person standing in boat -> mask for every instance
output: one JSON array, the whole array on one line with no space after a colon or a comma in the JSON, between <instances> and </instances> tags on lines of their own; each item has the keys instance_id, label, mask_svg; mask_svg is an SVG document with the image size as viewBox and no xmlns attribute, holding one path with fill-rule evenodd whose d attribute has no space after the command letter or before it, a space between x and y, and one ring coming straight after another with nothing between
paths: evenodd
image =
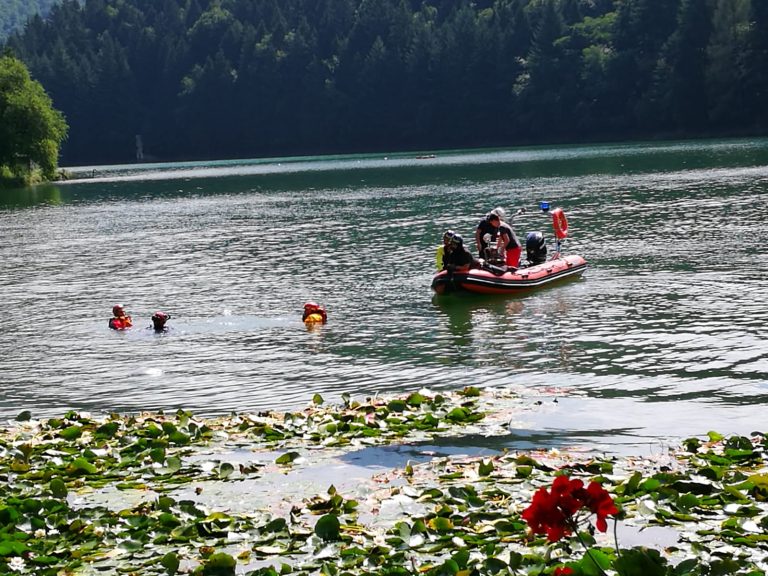
<instances>
[{"instance_id":1,"label":"person standing in boat","mask_svg":"<svg viewBox=\"0 0 768 576\"><path fill-rule=\"evenodd\" d=\"M124 330L132 327L132 318L126 314L122 305L118 304L112 308L113 318L110 319L108 324L110 329L117 330Z\"/></svg>"},{"instance_id":2,"label":"person standing in boat","mask_svg":"<svg viewBox=\"0 0 768 576\"><path fill-rule=\"evenodd\" d=\"M463 239L459 234L453 234L449 241L443 260L443 269L451 273L458 272L460 273L467 272L472 268L476 268L480 266L477 260L468 249L464 246Z\"/></svg>"},{"instance_id":3,"label":"person standing in boat","mask_svg":"<svg viewBox=\"0 0 768 576\"><path fill-rule=\"evenodd\" d=\"M513 229L510 224L502 220L499 225L498 231L499 235L499 242L505 254L505 263L507 267L515 268L519 268L522 249L522 247Z\"/></svg>"},{"instance_id":4,"label":"person standing in boat","mask_svg":"<svg viewBox=\"0 0 768 576\"><path fill-rule=\"evenodd\" d=\"M495 260L493 253L498 239L498 232L501 221L501 218L497 211L499 209L495 209L490 212L478 223L475 233L476 246L480 258L489 261Z\"/></svg>"}]
</instances>

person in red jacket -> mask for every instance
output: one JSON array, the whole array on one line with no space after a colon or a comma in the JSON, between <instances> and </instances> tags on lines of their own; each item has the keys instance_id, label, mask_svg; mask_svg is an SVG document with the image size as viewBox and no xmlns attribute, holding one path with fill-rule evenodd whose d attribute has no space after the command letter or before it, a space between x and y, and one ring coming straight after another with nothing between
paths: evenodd
<instances>
[{"instance_id":1,"label":"person in red jacket","mask_svg":"<svg viewBox=\"0 0 768 576\"><path fill-rule=\"evenodd\" d=\"M116 330L124 330L132 327L132 321L131 317L125 314L124 307L118 304L112 307L113 317L109 321L109 328Z\"/></svg>"},{"instance_id":2,"label":"person in red jacket","mask_svg":"<svg viewBox=\"0 0 768 576\"><path fill-rule=\"evenodd\" d=\"M327 315L325 309L315 302L305 302L302 320L307 324L315 324L320 323L325 324L327 321Z\"/></svg>"}]
</instances>

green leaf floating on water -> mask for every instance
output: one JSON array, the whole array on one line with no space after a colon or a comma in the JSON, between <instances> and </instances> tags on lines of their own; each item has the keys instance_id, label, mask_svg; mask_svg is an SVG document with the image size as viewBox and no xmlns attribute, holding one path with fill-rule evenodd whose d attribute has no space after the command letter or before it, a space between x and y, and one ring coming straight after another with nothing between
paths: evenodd
<instances>
[{"instance_id":1,"label":"green leaf floating on water","mask_svg":"<svg viewBox=\"0 0 768 576\"><path fill-rule=\"evenodd\" d=\"M336 541L340 539L340 523L338 517L333 514L328 514L321 517L316 524L314 531L317 536L323 540L328 541Z\"/></svg>"},{"instance_id":2,"label":"green leaf floating on water","mask_svg":"<svg viewBox=\"0 0 768 576\"><path fill-rule=\"evenodd\" d=\"M51 494L56 498L62 499L67 497L68 490L64 481L60 478L53 478L50 483Z\"/></svg>"},{"instance_id":3,"label":"green leaf floating on water","mask_svg":"<svg viewBox=\"0 0 768 576\"><path fill-rule=\"evenodd\" d=\"M20 412L16 417L16 421L22 422L31 420L32 416L32 415L31 411L27 410Z\"/></svg>"},{"instance_id":4,"label":"green leaf floating on water","mask_svg":"<svg viewBox=\"0 0 768 576\"><path fill-rule=\"evenodd\" d=\"M68 440L74 440L78 438L82 435L83 430L81 426L70 426L59 432L60 436Z\"/></svg>"},{"instance_id":5,"label":"green leaf floating on water","mask_svg":"<svg viewBox=\"0 0 768 576\"><path fill-rule=\"evenodd\" d=\"M79 475L83 474L92 475L97 473L98 471L97 467L84 458L78 458L73 461L67 466L67 472L71 475Z\"/></svg>"},{"instance_id":6,"label":"green leaf floating on water","mask_svg":"<svg viewBox=\"0 0 768 576\"><path fill-rule=\"evenodd\" d=\"M280 455L275 461L276 464L287 465L292 463L300 457L300 453L293 451Z\"/></svg>"},{"instance_id":7,"label":"green leaf floating on water","mask_svg":"<svg viewBox=\"0 0 768 576\"><path fill-rule=\"evenodd\" d=\"M178 571L180 564L179 556L174 552L169 552L163 556L160 562L162 566L166 569L167 573L172 576L176 574Z\"/></svg>"},{"instance_id":8,"label":"green leaf floating on water","mask_svg":"<svg viewBox=\"0 0 768 576\"><path fill-rule=\"evenodd\" d=\"M204 564L200 573L203 576L234 576L237 562L231 555L224 553L217 553L210 556L210 557Z\"/></svg>"},{"instance_id":9,"label":"green leaf floating on water","mask_svg":"<svg viewBox=\"0 0 768 576\"><path fill-rule=\"evenodd\" d=\"M271 482L276 472L267 466L261 479L251 464L235 474L244 453L277 453L276 463L288 466L300 457L308 463L290 474L314 480L313 466L364 449L376 457L378 446L388 443L411 448L439 436L458 437L462 426L483 420L479 430L508 435L509 404L501 405L495 392L466 388L463 393L435 395L423 390L398 398L373 397L358 401L346 395L341 406L315 403L296 413L266 412L200 419L188 412L93 416L70 412L58 419L9 423L0 433L0 475L6 478L0 491L0 573L13 563L22 573L46 576L94 571L118 574L233 576L240 558L242 576L404 574L466 576L516 573L552 576L559 567L570 567L577 576L601 576L593 560L607 573L628 576L759 575L763 569L751 559L766 552L768 524L768 440L763 433L725 438L712 433L665 454L663 470L654 459L589 456L571 453L505 452L489 458L423 453L418 460L355 482L329 480L316 494L275 493L281 504L262 508L261 481ZM672 531L680 538L672 545L612 552L611 534L579 532L591 548L589 557L575 537L551 545L543 535L532 536L522 513L535 493L563 474L604 485L622 511L619 522L638 527L641 540L646 526ZM257 489L255 500L237 512L231 505L243 495L249 499L252 482ZM619 571L619 557L630 563ZM285 554L293 565L277 562ZM727 549L732 561L718 552Z\"/></svg>"},{"instance_id":10,"label":"green leaf floating on water","mask_svg":"<svg viewBox=\"0 0 768 576\"><path fill-rule=\"evenodd\" d=\"M218 478L224 479L228 477L233 473L235 469L233 465L228 462L224 462L219 466L218 471Z\"/></svg>"}]
</instances>

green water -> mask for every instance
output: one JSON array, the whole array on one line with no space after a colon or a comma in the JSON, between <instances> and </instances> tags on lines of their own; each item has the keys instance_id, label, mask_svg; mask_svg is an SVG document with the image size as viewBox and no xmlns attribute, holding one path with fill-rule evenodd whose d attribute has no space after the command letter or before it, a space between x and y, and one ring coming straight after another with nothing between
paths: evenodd
<instances>
[{"instance_id":1,"label":"green water","mask_svg":"<svg viewBox=\"0 0 768 576\"><path fill-rule=\"evenodd\" d=\"M768 286L765 227L768 221L768 139L442 152L421 160L412 154L273 159L162 165L70 168L81 180L2 194L0 201L0 349L3 353L3 417L29 408L39 417L73 409L97 411L186 408L205 414L257 409L302 407L318 392L331 402L344 394L399 393L424 387L447 390L470 385L508 388L520 392L527 409L512 423L508 438L469 441L493 447L574 444L609 449L647 447L712 429L742 433L761 428L768 378L764 295ZM564 251L584 255L590 267L582 279L516 297L434 297L429 289L437 241L448 227L471 239L477 221L494 206L529 210L513 223L518 234L540 229L552 238L550 220L535 209L542 199L566 210L572 235ZM311 298L328 306L329 324L311 332L299 321L303 303ZM106 321L115 302L123 302L138 328L122 335L108 330ZM159 338L144 328L157 308L172 314L172 332Z\"/></svg>"}]
</instances>

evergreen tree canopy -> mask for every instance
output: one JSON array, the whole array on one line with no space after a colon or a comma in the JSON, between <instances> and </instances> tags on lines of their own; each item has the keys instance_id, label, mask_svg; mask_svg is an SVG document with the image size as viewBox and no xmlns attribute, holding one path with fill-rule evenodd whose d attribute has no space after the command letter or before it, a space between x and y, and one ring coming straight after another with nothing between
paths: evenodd
<instances>
[{"instance_id":1,"label":"evergreen tree canopy","mask_svg":"<svg viewBox=\"0 0 768 576\"><path fill-rule=\"evenodd\" d=\"M66 164L133 161L142 153L145 160L215 158L515 144L648 137L686 137L760 133L768 128L768 7L764 0L208 0L61 0L46 18L36 16L6 44L26 64L66 115L71 129L61 157Z\"/></svg>"}]
</instances>

